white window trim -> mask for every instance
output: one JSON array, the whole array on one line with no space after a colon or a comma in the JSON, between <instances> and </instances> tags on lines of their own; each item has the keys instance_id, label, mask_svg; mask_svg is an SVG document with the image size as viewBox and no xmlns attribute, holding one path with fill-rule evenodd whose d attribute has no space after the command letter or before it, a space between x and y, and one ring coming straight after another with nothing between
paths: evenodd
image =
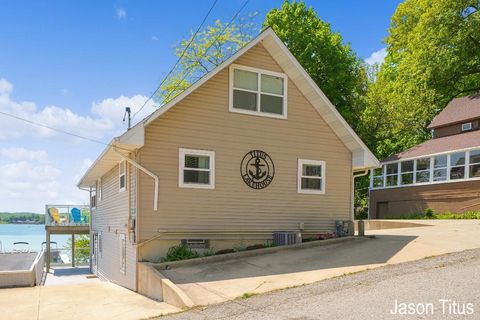
<instances>
[{"instance_id":1,"label":"white window trim","mask_svg":"<svg viewBox=\"0 0 480 320\"><path fill-rule=\"evenodd\" d=\"M462 132L465 131L473 130L472 129L472 122L465 122L467 123L462 123L461 128Z\"/></svg>"},{"instance_id":2,"label":"white window trim","mask_svg":"<svg viewBox=\"0 0 480 320\"><path fill-rule=\"evenodd\" d=\"M90 204L92 209L96 209L98 205L98 195L96 187L96 183L95 185L91 187L90 196ZM93 198L95 198L95 201L92 201Z\"/></svg>"},{"instance_id":3,"label":"white window trim","mask_svg":"<svg viewBox=\"0 0 480 320\"><path fill-rule=\"evenodd\" d=\"M384 187L373 187L373 174L374 170L371 170L370 183L370 189L373 190L390 189L390 188L423 186L428 185L450 183L466 182L471 181L480 180L480 177L470 177L470 166L472 165L470 162L470 152L480 150L480 147L472 147L470 148L460 149L444 152L427 155L420 156L398 160L389 161L381 163L384 168L383 178L384 178ZM416 160L415 163L415 180L413 184L402 185L398 184L393 186L386 186L386 177L385 173L387 164L398 163L404 161L422 159L424 158L430 158L430 164L429 171L430 173L429 182L416 182L416 173L418 172L416 169ZM465 174L463 179L450 179L451 167L456 167L450 165L451 154L459 153L457 152L465 152ZM447 166L440 168L434 168L434 158L437 156L441 156L443 155L447 155ZM433 175L434 171L439 169L447 169L447 179L445 180L433 181Z\"/></svg>"},{"instance_id":4,"label":"white window trim","mask_svg":"<svg viewBox=\"0 0 480 320\"><path fill-rule=\"evenodd\" d=\"M179 148L179 187L185 188L215 189L215 152L213 151L202 150ZM200 171L210 171L210 184L206 184L184 183L184 170L190 168L185 168L185 156L188 155L209 156L209 169L194 169Z\"/></svg>"},{"instance_id":5,"label":"white window trim","mask_svg":"<svg viewBox=\"0 0 480 320\"><path fill-rule=\"evenodd\" d=\"M316 160L298 159L297 174L297 192L303 194L325 194L326 182L326 161ZM321 180L321 190L307 189L302 189L301 182L301 178L310 178L315 179L315 177L309 176L303 176L303 165L312 165L321 166Z\"/></svg>"},{"instance_id":6,"label":"white window trim","mask_svg":"<svg viewBox=\"0 0 480 320\"><path fill-rule=\"evenodd\" d=\"M127 187L127 170L126 161L124 160L119 163L118 171L119 170L118 180L119 184L119 192L121 192L126 191ZM120 187L120 182L121 176L125 176L125 184L123 188ZM122 175L121 170L122 165L124 167L124 171Z\"/></svg>"},{"instance_id":7,"label":"white window trim","mask_svg":"<svg viewBox=\"0 0 480 320\"><path fill-rule=\"evenodd\" d=\"M97 183L97 191L96 189L97 193L96 193L97 195L97 202L102 200L102 179L100 178L98 178Z\"/></svg>"},{"instance_id":8,"label":"white window trim","mask_svg":"<svg viewBox=\"0 0 480 320\"><path fill-rule=\"evenodd\" d=\"M229 68L229 112L258 116L281 119L287 119L287 108L288 78L285 74L267 70L256 68L235 64L231 64ZM240 90L252 92L257 94L257 111L253 111L235 108L233 106L234 75L234 69L243 70L257 73L259 76L257 77L258 81L258 91L254 91L245 89L237 89ZM284 91L283 95L274 94L270 93L264 93L273 96L283 97L283 113L282 115L264 112L260 111L261 78L261 74L279 77L283 78Z\"/></svg>"}]
</instances>

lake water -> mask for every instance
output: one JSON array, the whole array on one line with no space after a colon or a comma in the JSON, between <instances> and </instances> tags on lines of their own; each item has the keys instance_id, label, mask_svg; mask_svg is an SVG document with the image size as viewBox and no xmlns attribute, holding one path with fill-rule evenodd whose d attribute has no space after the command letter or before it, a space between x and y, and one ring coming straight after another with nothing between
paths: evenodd
<instances>
[{"instance_id":1,"label":"lake water","mask_svg":"<svg viewBox=\"0 0 480 320\"><path fill-rule=\"evenodd\" d=\"M9 251L13 249L13 243L21 241L28 242L30 250L37 251L41 249L42 243L46 241L45 226L43 225L15 224L0 224L0 241L2 245L2 249L5 251ZM51 241L57 242L58 248L66 247L69 235L51 235Z\"/></svg>"}]
</instances>

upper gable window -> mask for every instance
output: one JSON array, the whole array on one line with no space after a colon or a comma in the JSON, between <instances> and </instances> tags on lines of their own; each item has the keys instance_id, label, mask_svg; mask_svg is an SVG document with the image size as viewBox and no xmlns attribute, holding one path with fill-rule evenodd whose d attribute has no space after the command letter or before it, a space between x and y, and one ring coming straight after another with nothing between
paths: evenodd
<instances>
[{"instance_id":1,"label":"upper gable window","mask_svg":"<svg viewBox=\"0 0 480 320\"><path fill-rule=\"evenodd\" d=\"M279 118L286 118L287 114L287 78L285 74L248 67L237 65L230 66L230 104L229 108L231 112L235 112Z\"/></svg>"}]
</instances>

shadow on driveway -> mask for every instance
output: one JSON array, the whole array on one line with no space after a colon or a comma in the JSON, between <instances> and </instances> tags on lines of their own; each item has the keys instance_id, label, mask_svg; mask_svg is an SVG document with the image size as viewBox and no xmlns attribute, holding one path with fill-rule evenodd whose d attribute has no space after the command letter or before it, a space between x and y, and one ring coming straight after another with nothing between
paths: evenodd
<instances>
[{"instance_id":1,"label":"shadow on driveway","mask_svg":"<svg viewBox=\"0 0 480 320\"><path fill-rule=\"evenodd\" d=\"M175 267L168 270L161 270L161 273L177 284L181 284L216 281L287 274L309 271L316 271L320 272L324 269L337 268L386 263L393 256L418 237L414 236L382 235L374 239L362 239L317 247L287 250L260 256L242 258L219 262L206 263L195 265Z\"/></svg>"}]
</instances>

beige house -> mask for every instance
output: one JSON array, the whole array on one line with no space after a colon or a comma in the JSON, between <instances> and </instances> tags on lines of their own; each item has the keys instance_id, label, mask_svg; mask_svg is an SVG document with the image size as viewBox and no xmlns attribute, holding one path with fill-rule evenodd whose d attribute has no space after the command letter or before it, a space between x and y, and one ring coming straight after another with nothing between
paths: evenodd
<instances>
[{"instance_id":1,"label":"beige house","mask_svg":"<svg viewBox=\"0 0 480 320\"><path fill-rule=\"evenodd\" d=\"M378 161L362 142L273 31L267 28L251 42L184 92L119 137L115 138L83 176L77 186L91 189L92 223L92 268L99 276L136 291L138 282L137 261L158 261L169 248L182 242L194 248L225 249L240 244L263 243L272 239L273 231L297 231L302 226L306 235L335 230L335 220L353 220L353 183L355 174L365 174L368 169L379 165Z\"/></svg>"}]
</instances>

